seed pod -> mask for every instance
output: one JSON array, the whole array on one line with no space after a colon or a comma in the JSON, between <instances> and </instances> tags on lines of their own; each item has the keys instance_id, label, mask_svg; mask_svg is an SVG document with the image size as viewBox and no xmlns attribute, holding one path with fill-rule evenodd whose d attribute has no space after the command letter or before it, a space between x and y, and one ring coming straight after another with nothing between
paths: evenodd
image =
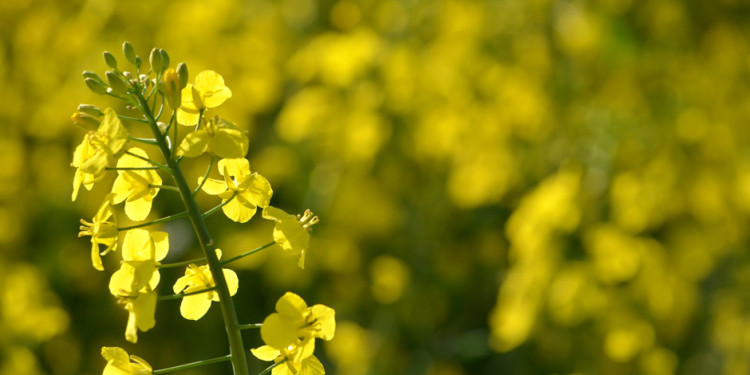
<instances>
[{"instance_id":1,"label":"seed pod","mask_svg":"<svg viewBox=\"0 0 750 375\"><path fill-rule=\"evenodd\" d=\"M115 69L117 68L117 62L115 58L109 51L106 51L103 53L105 62L110 68Z\"/></svg>"},{"instance_id":2,"label":"seed pod","mask_svg":"<svg viewBox=\"0 0 750 375\"><path fill-rule=\"evenodd\" d=\"M128 41L124 42L122 47L125 58L130 62L134 64L135 62L136 55L133 47Z\"/></svg>"}]
</instances>

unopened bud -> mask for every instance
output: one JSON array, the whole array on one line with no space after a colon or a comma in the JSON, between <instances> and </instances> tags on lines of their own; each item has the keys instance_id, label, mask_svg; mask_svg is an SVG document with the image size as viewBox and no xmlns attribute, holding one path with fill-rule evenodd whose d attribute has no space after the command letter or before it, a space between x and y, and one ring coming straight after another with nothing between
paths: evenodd
<instances>
[{"instance_id":1,"label":"unopened bud","mask_svg":"<svg viewBox=\"0 0 750 375\"><path fill-rule=\"evenodd\" d=\"M82 112L76 112L70 117L76 125L88 131L96 131L100 125L101 119Z\"/></svg>"},{"instance_id":2,"label":"unopened bud","mask_svg":"<svg viewBox=\"0 0 750 375\"><path fill-rule=\"evenodd\" d=\"M84 82L85 82L86 86L92 91L97 94L103 95L107 93L107 85L103 82L101 80L97 80L92 78L85 78Z\"/></svg>"},{"instance_id":3,"label":"unopened bud","mask_svg":"<svg viewBox=\"0 0 750 375\"><path fill-rule=\"evenodd\" d=\"M135 65L136 69L140 69L140 68L142 64L142 60L140 56L136 56L133 64Z\"/></svg>"},{"instance_id":4,"label":"unopened bud","mask_svg":"<svg viewBox=\"0 0 750 375\"><path fill-rule=\"evenodd\" d=\"M169 67L170 60L169 56L165 50L163 49L161 49L159 50L162 57L163 64L163 68L165 69Z\"/></svg>"},{"instance_id":5,"label":"unopened bud","mask_svg":"<svg viewBox=\"0 0 750 375\"><path fill-rule=\"evenodd\" d=\"M103 81L100 76L99 77L96 73L86 70L82 72L83 79L90 78L100 82L104 82Z\"/></svg>"},{"instance_id":6,"label":"unopened bud","mask_svg":"<svg viewBox=\"0 0 750 375\"><path fill-rule=\"evenodd\" d=\"M123 94L127 92L129 88L125 81L122 78L112 71L107 71L105 75L114 93Z\"/></svg>"},{"instance_id":7,"label":"unopened bud","mask_svg":"<svg viewBox=\"0 0 750 375\"><path fill-rule=\"evenodd\" d=\"M136 56L133 46L128 42L126 42L128 41L124 42L122 47L125 58L130 62L134 64Z\"/></svg>"},{"instance_id":8,"label":"unopened bud","mask_svg":"<svg viewBox=\"0 0 750 375\"><path fill-rule=\"evenodd\" d=\"M117 62L115 58L109 51L106 51L103 53L105 62L110 68L115 69L117 68Z\"/></svg>"},{"instance_id":9,"label":"unopened bud","mask_svg":"<svg viewBox=\"0 0 750 375\"><path fill-rule=\"evenodd\" d=\"M153 48L150 53L149 58L149 62L151 66L153 72L158 74L162 71L164 67L163 63L162 56L158 48Z\"/></svg>"},{"instance_id":10,"label":"unopened bud","mask_svg":"<svg viewBox=\"0 0 750 375\"><path fill-rule=\"evenodd\" d=\"M170 107L175 111L181 104L181 90L179 84L178 73L174 69L170 68L165 71L162 81L164 88L164 95L166 98Z\"/></svg>"},{"instance_id":11,"label":"unopened bud","mask_svg":"<svg viewBox=\"0 0 750 375\"><path fill-rule=\"evenodd\" d=\"M97 107L93 105L87 104L80 104L77 109L80 112L99 118L103 117L104 115L103 111Z\"/></svg>"},{"instance_id":12,"label":"unopened bud","mask_svg":"<svg viewBox=\"0 0 750 375\"><path fill-rule=\"evenodd\" d=\"M182 62L177 65L177 69L176 70L178 78L179 86L180 90L186 87L187 86L188 78L188 70L187 65L183 62Z\"/></svg>"}]
</instances>

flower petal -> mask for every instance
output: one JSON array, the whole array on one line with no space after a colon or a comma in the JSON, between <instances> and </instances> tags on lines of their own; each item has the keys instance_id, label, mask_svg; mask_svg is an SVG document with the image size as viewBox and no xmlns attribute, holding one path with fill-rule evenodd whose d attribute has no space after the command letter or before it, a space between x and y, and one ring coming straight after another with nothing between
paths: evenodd
<instances>
[{"instance_id":1,"label":"flower petal","mask_svg":"<svg viewBox=\"0 0 750 375\"><path fill-rule=\"evenodd\" d=\"M271 361L278 357L281 354L279 350L273 348L267 345L265 345L258 348L251 349L251 353L257 358L264 361Z\"/></svg>"},{"instance_id":2,"label":"flower petal","mask_svg":"<svg viewBox=\"0 0 750 375\"><path fill-rule=\"evenodd\" d=\"M183 139L177 149L177 156L196 157L201 155L207 150L209 138L208 132L204 129L200 129L200 130L187 134Z\"/></svg>"},{"instance_id":3,"label":"flower petal","mask_svg":"<svg viewBox=\"0 0 750 375\"><path fill-rule=\"evenodd\" d=\"M204 316L211 306L211 293L201 293L199 294L191 295L183 297L180 307L181 315L186 319L193 320L197 320Z\"/></svg>"},{"instance_id":4,"label":"flower petal","mask_svg":"<svg viewBox=\"0 0 750 375\"><path fill-rule=\"evenodd\" d=\"M240 223L244 223L250 220L254 215L256 211L255 207L249 208L242 204L243 203L236 197L230 201L222 207L222 210L228 218L236 222Z\"/></svg>"},{"instance_id":5,"label":"flower petal","mask_svg":"<svg viewBox=\"0 0 750 375\"><path fill-rule=\"evenodd\" d=\"M218 180L210 178L207 178L203 184L202 190L208 194L213 195L218 195L227 191L227 187L226 183L222 180ZM198 180L199 185L203 180L201 176Z\"/></svg>"}]
</instances>

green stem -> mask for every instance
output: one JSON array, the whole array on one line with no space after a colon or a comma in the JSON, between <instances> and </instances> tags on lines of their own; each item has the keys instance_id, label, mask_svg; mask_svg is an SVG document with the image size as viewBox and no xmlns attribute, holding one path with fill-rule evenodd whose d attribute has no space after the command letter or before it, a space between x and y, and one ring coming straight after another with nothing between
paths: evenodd
<instances>
[{"instance_id":1,"label":"green stem","mask_svg":"<svg viewBox=\"0 0 750 375\"><path fill-rule=\"evenodd\" d=\"M151 129L159 144L160 149L169 166L173 171L172 175L188 213L190 221L215 282L223 319L227 335L230 351L230 356L234 375L249 375L249 371L243 342L235 309L220 262L215 252L214 242L210 234L190 188L181 170L168 145L164 136L159 129L156 121L143 96L137 93L138 104L141 110L145 115Z\"/></svg>"},{"instance_id":2,"label":"green stem","mask_svg":"<svg viewBox=\"0 0 750 375\"><path fill-rule=\"evenodd\" d=\"M220 209L231 201L236 195L236 191L235 194L231 197L220 204L202 214L202 217L205 218L211 215Z\"/></svg>"},{"instance_id":3,"label":"green stem","mask_svg":"<svg viewBox=\"0 0 750 375\"><path fill-rule=\"evenodd\" d=\"M183 298L187 296L195 295L204 293L216 290L216 286L208 288L202 290L186 293L181 293L169 295L162 296L158 296L158 301L163 301Z\"/></svg>"},{"instance_id":4,"label":"green stem","mask_svg":"<svg viewBox=\"0 0 750 375\"><path fill-rule=\"evenodd\" d=\"M286 361L286 359L285 359L270 366L260 373L257 375L266 375L270 373L273 369Z\"/></svg>"},{"instance_id":5,"label":"green stem","mask_svg":"<svg viewBox=\"0 0 750 375\"><path fill-rule=\"evenodd\" d=\"M200 190L205 183L209 175L214 164L215 158L215 157L212 153L209 165L205 173L203 178L196 189L192 192L193 197L197 195Z\"/></svg>"},{"instance_id":6,"label":"green stem","mask_svg":"<svg viewBox=\"0 0 750 375\"><path fill-rule=\"evenodd\" d=\"M174 191L176 192L180 192L180 191L177 187L173 186L165 185L149 184L148 186L151 188L157 188L161 189Z\"/></svg>"},{"instance_id":7,"label":"green stem","mask_svg":"<svg viewBox=\"0 0 750 375\"><path fill-rule=\"evenodd\" d=\"M165 171L169 173L169 174L173 174L175 172L169 167L154 161L146 157L133 153L129 151L125 151L125 154L132 156L145 161L156 167Z\"/></svg>"},{"instance_id":8,"label":"green stem","mask_svg":"<svg viewBox=\"0 0 750 375\"><path fill-rule=\"evenodd\" d=\"M234 257L221 261L221 264L224 265L240 259L253 254L271 246L275 244L275 243L276 242L272 241L255 249L251 250L247 252Z\"/></svg>"},{"instance_id":9,"label":"green stem","mask_svg":"<svg viewBox=\"0 0 750 375\"><path fill-rule=\"evenodd\" d=\"M152 221L125 227L119 227L117 231L121 231L133 229L154 225L171 221L189 216L187 212L183 212L181 213L172 215L159 219Z\"/></svg>"},{"instance_id":10,"label":"green stem","mask_svg":"<svg viewBox=\"0 0 750 375\"><path fill-rule=\"evenodd\" d=\"M157 144L156 140L152 139L149 139L139 138L128 135L128 138L129 140L141 143L152 145L157 145Z\"/></svg>"},{"instance_id":11,"label":"green stem","mask_svg":"<svg viewBox=\"0 0 750 375\"><path fill-rule=\"evenodd\" d=\"M122 115L118 115L118 118L125 120L143 123L148 125L148 121L143 119L136 118Z\"/></svg>"},{"instance_id":12,"label":"green stem","mask_svg":"<svg viewBox=\"0 0 750 375\"><path fill-rule=\"evenodd\" d=\"M251 329L258 329L262 327L262 323L254 323L252 324L248 324L240 325L240 329L242 330Z\"/></svg>"},{"instance_id":13,"label":"green stem","mask_svg":"<svg viewBox=\"0 0 750 375\"><path fill-rule=\"evenodd\" d=\"M153 170L160 169L159 167L105 167L105 170Z\"/></svg>"},{"instance_id":14,"label":"green stem","mask_svg":"<svg viewBox=\"0 0 750 375\"><path fill-rule=\"evenodd\" d=\"M160 375L182 370L185 370L197 367L222 362L231 361L232 357L231 355L225 355L225 356L204 360L194 362L176 366L167 368L154 370L152 374L155 375Z\"/></svg>"},{"instance_id":15,"label":"green stem","mask_svg":"<svg viewBox=\"0 0 750 375\"><path fill-rule=\"evenodd\" d=\"M168 268L177 268L189 266L191 264L195 264L204 262L207 260L204 258L198 258L196 259L173 263L162 264L158 266L159 269Z\"/></svg>"}]
</instances>

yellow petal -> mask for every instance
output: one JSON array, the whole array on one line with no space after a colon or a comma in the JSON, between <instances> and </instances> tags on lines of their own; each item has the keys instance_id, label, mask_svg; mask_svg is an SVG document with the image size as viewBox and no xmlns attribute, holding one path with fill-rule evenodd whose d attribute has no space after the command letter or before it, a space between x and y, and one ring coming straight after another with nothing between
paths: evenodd
<instances>
[{"instance_id":1,"label":"yellow petal","mask_svg":"<svg viewBox=\"0 0 750 375\"><path fill-rule=\"evenodd\" d=\"M123 263L120 268L111 275L109 283L109 290L112 295L116 296L128 294L132 292L132 286L134 279L134 274L135 270L129 263Z\"/></svg>"},{"instance_id":2,"label":"yellow petal","mask_svg":"<svg viewBox=\"0 0 750 375\"><path fill-rule=\"evenodd\" d=\"M142 199L131 201L127 201L125 204L125 213L131 220L136 221L141 221L145 219L149 214L151 210L152 204L152 200Z\"/></svg>"},{"instance_id":3,"label":"yellow petal","mask_svg":"<svg viewBox=\"0 0 750 375\"><path fill-rule=\"evenodd\" d=\"M242 195L259 207L265 208L269 205L273 192L270 184L266 178L259 174L253 173L245 178L240 187L240 190L244 190Z\"/></svg>"},{"instance_id":4,"label":"yellow petal","mask_svg":"<svg viewBox=\"0 0 750 375\"><path fill-rule=\"evenodd\" d=\"M227 191L227 185L223 180L219 180L208 178L203 184L202 189L205 193L212 195L218 195ZM198 181L199 185L203 179L201 176Z\"/></svg>"},{"instance_id":5,"label":"yellow petal","mask_svg":"<svg viewBox=\"0 0 750 375\"><path fill-rule=\"evenodd\" d=\"M310 236L308 230L302 226L300 222L296 220L286 220L277 222L274 227L273 236L275 242L281 246L284 250L294 252L300 252L305 250L309 243Z\"/></svg>"},{"instance_id":6,"label":"yellow petal","mask_svg":"<svg viewBox=\"0 0 750 375\"><path fill-rule=\"evenodd\" d=\"M183 291L187 286L189 282L190 278L190 277L186 275L181 277L177 279L173 287L173 291L176 295L177 294Z\"/></svg>"},{"instance_id":7,"label":"yellow petal","mask_svg":"<svg viewBox=\"0 0 750 375\"><path fill-rule=\"evenodd\" d=\"M322 375L326 373L322 364L315 356L311 355L302 361L302 369L301 373L307 375Z\"/></svg>"},{"instance_id":8,"label":"yellow petal","mask_svg":"<svg viewBox=\"0 0 750 375\"><path fill-rule=\"evenodd\" d=\"M183 107L177 109L177 114L176 118L177 122L181 125L188 126L193 126L197 125L200 118L199 111L191 111Z\"/></svg>"},{"instance_id":9,"label":"yellow petal","mask_svg":"<svg viewBox=\"0 0 750 375\"><path fill-rule=\"evenodd\" d=\"M228 89L225 85L222 76L215 72L210 70L199 72L195 79L195 87L200 92L203 103L207 108L214 108L220 105L232 96L231 90Z\"/></svg>"},{"instance_id":10,"label":"yellow petal","mask_svg":"<svg viewBox=\"0 0 750 375\"><path fill-rule=\"evenodd\" d=\"M141 293L138 298L134 302L134 311L136 316L138 329L142 331L147 331L155 326L155 318L154 318L157 300L157 295L153 292L148 292L146 293Z\"/></svg>"},{"instance_id":11,"label":"yellow petal","mask_svg":"<svg viewBox=\"0 0 750 375\"><path fill-rule=\"evenodd\" d=\"M204 129L200 129L185 136L178 147L177 152L177 156L196 157L207 151L209 138L208 132Z\"/></svg>"},{"instance_id":12,"label":"yellow petal","mask_svg":"<svg viewBox=\"0 0 750 375\"><path fill-rule=\"evenodd\" d=\"M277 312L287 321L292 322L296 325L298 320L302 320L303 315L308 309L306 302L297 294L290 292L286 292L277 302L275 307Z\"/></svg>"},{"instance_id":13,"label":"yellow petal","mask_svg":"<svg viewBox=\"0 0 750 375\"><path fill-rule=\"evenodd\" d=\"M99 246L92 240L91 257L92 263L94 268L100 271L104 270L99 250Z\"/></svg>"},{"instance_id":14,"label":"yellow petal","mask_svg":"<svg viewBox=\"0 0 750 375\"><path fill-rule=\"evenodd\" d=\"M124 349L117 347L102 347L101 354L107 361L111 361L127 363L129 362L129 358L128 354Z\"/></svg>"},{"instance_id":15,"label":"yellow petal","mask_svg":"<svg viewBox=\"0 0 750 375\"><path fill-rule=\"evenodd\" d=\"M251 349L251 353L257 358L264 361L271 361L278 357L281 354L279 350L273 348L267 345L265 345L258 348Z\"/></svg>"},{"instance_id":16,"label":"yellow petal","mask_svg":"<svg viewBox=\"0 0 750 375\"><path fill-rule=\"evenodd\" d=\"M241 180L246 176L250 174L249 163L247 159L241 158L228 158L226 159L221 159L218 164L220 170L223 175L225 168L229 175L229 176L233 176Z\"/></svg>"},{"instance_id":17,"label":"yellow petal","mask_svg":"<svg viewBox=\"0 0 750 375\"><path fill-rule=\"evenodd\" d=\"M123 155L118 161L117 166L119 168L136 168L140 167L149 166L148 162L140 158L139 158L129 154L135 154L143 158L148 158L148 154L142 149L136 147L132 147L127 150L128 154ZM121 175L123 171L119 171Z\"/></svg>"},{"instance_id":18,"label":"yellow petal","mask_svg":"<svg viewBox=\"0 0 750 375\"><path fill-rule=\"evenodd\" d=\"M210 142L212 152L222 158L242 158L246 155L249 142L246 135L242 131L233 129L219 129Z\"/></svg>"},{"instance_id":19,"label":"yellow petal","mask_svg":"<svg viewBox=\"0 0 750 375\"><path fill-rule=\"evenodd\" d=\"M151 245L151 238L148 230L140 229L137 228L129 230L126 232L123 240L122 253L123 260L127 261L142 260L150 259Z\"/></svg>"},{"instance_id":20,"label":"yellow petal","mask_svg":"<svg viewBox=\"0 0 750 375\"><path fill-rule=\"evenodd\" d=\"M298 340L298 328L289 324L277 313L271 313L263 322L261 328L261 337L266 344L277 349L284 349Z\"/></svg>"},{"instance_id":21,"label":"yellow petal","mask_svg":"<svg viewBox=\"0 0 750 375\"><path fill-rule=\"evenodd\" d=\"M159 231L151 231L150 236L153 241L155 249L154 260L156 261L160 261L166 257L168 253L169 247L169 238L167 232Z\"/></svg>"},{"instance_id":22,"label":"yellow petal","mask_svg":"<svg viewBox=\"0 0 750 375\"><path fill-rule=\"evenodd\" d=\"M311 307L312 315L316 322L316 326L319 330L316 332L315 337L320 338L327 341L333 339L335 332L335 310L322 304L317 304Z\"/></svg>"},{"instance_id":23,"label":"yellow petal","mask_svg":"<svg viewBox=\"0 0 750 375\"><path fill-rule=\"evenodd\" d=\"M113 195L113 200L115 204L120 203L125 200L128 196L130 192L130 185L125 179L122 175L118 175L113 184L111 192Z\"/></svg>"},{"instance_id":24,"label":"yellow petal","mask_svg":"<svg viewBox=\"0 0 750 375\"><path fill-rule=\"evenodd\" d=\"M237 275L233 270L224 268L223 271L224 276L227 283L227 286L229 290L230 295L233 296L237 293L238 287L238 279ZM218 295L217 300L218 302Z\"/></svg>"},{"instance_id":25,"label":"yellow petal","mask_svg":"<svg viewBox=\"0 0 750 375\"><path fill-rule=\"evenodd\" d=\"M222 210L228 218L236 222L240 223L244 223L250 220L254 215L256 211L255 207L249 208L242 204L238 198L236 197L222 207Z\"/></svg>"},{"instance_id":26,"label":"yellow petal","mask_svg":"<svg viewBox=\"0 0 750 375\"><path fill-rule=\"evenodd\" d=\"M197 320L204 316L211 306L211 293L202 293L183 297L180 307L181 315L186 319L193 320Z\"/></svg>"}]
</instances>

